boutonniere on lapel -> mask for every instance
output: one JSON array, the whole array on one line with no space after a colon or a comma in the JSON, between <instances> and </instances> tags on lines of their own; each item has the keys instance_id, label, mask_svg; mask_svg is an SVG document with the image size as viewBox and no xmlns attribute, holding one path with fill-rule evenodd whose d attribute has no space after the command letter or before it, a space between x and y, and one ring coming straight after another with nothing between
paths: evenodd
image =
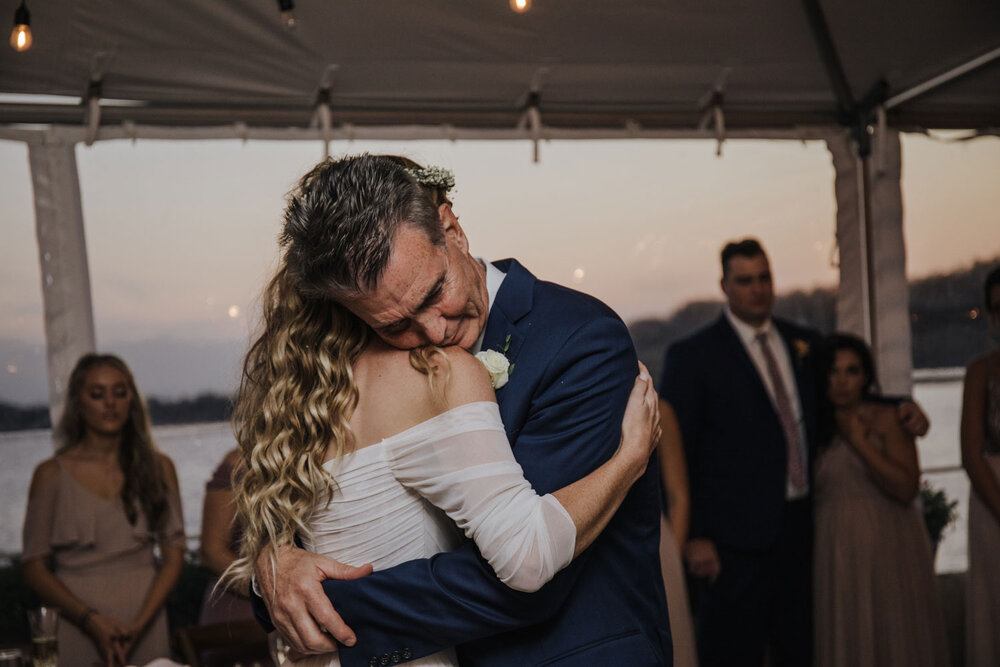
<instances>
[{"instance_id":1,"label":"boutonniere on lapel","mask_svg":"<svg viewBox=\"0 0 1000 667\"><path fill-rule=\"evenodd\" d=\"M497 390L506 385L514 369L514 364L511 364L505 354L509 348L511 335L507 334L503 347L500 351L494 350L485 350L479 352L474 356L483 363L490 375L492 388Z\"/></svg>"},{"instance_id":2,"label":"boutonniere on lapel","mask_svg":"<svg viewBox=\"0 0 1000 667\"><path fill-rule=\"evenodd\" d=\"M800 364L810 352L810 345L808 341L801 339L794 340L794 345L796 352L796 359Z\"/></svg>"}]
</instances>

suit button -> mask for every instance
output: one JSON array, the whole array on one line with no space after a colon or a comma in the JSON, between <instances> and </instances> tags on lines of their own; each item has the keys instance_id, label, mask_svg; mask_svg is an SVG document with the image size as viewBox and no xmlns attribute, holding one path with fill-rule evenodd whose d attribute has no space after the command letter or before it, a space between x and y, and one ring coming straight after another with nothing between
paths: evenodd
<instances>
[{"instance_id":1,"label":"suit button","mask_svg":"<svg viewBox=\"0 0 1000 667\"><path fill-rule=\"evenodd\" d=\"M379 660L379 664L384 667L390 664L390 657L388 653L384 653Z\"/></svg>"},{"instance_id":2,"label":"suit button","mask_svg":"<svg viewBox=\"0 0 1000 667\"><path fill-rule=\"evenodd\" d=\"M369 659L368 663L368 667L379 667L379 662L378 658L373 656Z\"/></svg>"},{"instance_id":3,"label":"suit button","mask_svg":"<svg viewBox=\"0 0 1000 667\"><path fill-rule=\"evenodd\" d=\"M402 659L407 660L411 659L412 657L412 653L410 648L404 648L402 652Z\"/></svg>"},{"instance_id":4,"label":"suit button","mask_svg":"<svg viewBox=\"0 0 1000 667\"><path fill-rule=\"evenodd\" d=\"M396 650L391 653L390 657L393 664L397 664L401 661L402 657L400 651Z\"/></svg>"}]
</instances>

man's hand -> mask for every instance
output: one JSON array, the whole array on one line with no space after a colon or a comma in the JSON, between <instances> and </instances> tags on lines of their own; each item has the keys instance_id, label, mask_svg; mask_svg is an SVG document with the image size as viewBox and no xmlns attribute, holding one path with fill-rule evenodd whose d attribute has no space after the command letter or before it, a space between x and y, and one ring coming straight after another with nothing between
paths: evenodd
<instances>
[{"instance_id":1,"label":"man's hand","mask_svg":"<svg viewBox=\"0 0 1000 667\"><path fill-rule=\"evenodd\" d=\"M345 624L324 593L321 584L326 579L355 579L371 574L372 566L353 567L290 545L275 549L275 570L272 571L270 557L271 549L266 547L256 561L255 574L260 591L275 626L295 651L308 655L329 653L337 650L336 640L350 647L357 641L353 631Z\"/></svg>"},{"instance_id":2,"label":"man's hand","mask_svg":"<svg viewBox=\"0 0 1000 667\"><path fill-rule=\"evenodd\" d=\"M910 401L903 401L898 408L898 416L903 429L911 436L915 438L925 436L929 430L930 424L929 419L917 403Z\"/></svg>"},{"instance_id":3,"label":"man's hand","mask_svg":"<svg viewBox=\"0 0 1000 667\"><path fill-rule=\"evenodd\" d=\"M692 539L687 541L683 551L684 557L688 564L688 568L693 577L706 578L712 583L716 580L721 570L721 564L714 543L707 539Z\"/></svg>"}]
</instances>

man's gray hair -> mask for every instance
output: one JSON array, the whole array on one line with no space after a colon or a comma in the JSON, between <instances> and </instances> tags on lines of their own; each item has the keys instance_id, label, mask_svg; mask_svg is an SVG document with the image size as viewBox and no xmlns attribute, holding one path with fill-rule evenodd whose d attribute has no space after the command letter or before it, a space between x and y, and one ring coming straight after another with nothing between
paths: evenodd
<instances>
[{"instance_id":1,"label":"man's gray hair","mask_svg":"<svg viewBox=\"0 0 1000 667\"><path fill-rule=\"evenodd\" d=\"M280 243L285 249L284 263L298 280L304 293L314 297L352 297L375 288L390 260L394 237L402 225L409 225L423 232L434 245L444 245L444 234L433 192L418 184L408 169L419 169L420 165L404 157L363 154L358 156L324 160L303 176L297 187L288 197Z\"/></svg>"}]
</instances>

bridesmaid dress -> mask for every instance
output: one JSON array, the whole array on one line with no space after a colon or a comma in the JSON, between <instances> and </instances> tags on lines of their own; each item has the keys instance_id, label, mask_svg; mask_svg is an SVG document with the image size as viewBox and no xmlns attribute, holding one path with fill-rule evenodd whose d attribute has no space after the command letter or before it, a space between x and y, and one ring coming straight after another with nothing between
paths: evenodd
<instances>
[{"instance_id":1,"label":"bridesmaid dress","mask_svg":"<svg viewBox=\"0 0 1000 667\"><path fill-rule=\"evenodd\" d=\"M992 667L1000 665L1000 522L982 502L975 492L970 492L968 542L969 566L967 576L966 606L967 664L971 667ZM987 384L985 459L996 477L1000 478L1000 369L991 363Z\"/></svg>"},{"instance_id":2,"label":"bridesmaid dress","mask_svg":"<svg viewBox=\"0 0 1000 667\"><path fill-rule=\"evenodd\" d=\"M949 664L942 610L934 571L930 544L917 503L904 505L884 494L871 477L866 466L847 441L837 436L818 458L814 486L816 526L814 559L815 663L816 667L943 667Z\"/></svg>"}]
</instances>

